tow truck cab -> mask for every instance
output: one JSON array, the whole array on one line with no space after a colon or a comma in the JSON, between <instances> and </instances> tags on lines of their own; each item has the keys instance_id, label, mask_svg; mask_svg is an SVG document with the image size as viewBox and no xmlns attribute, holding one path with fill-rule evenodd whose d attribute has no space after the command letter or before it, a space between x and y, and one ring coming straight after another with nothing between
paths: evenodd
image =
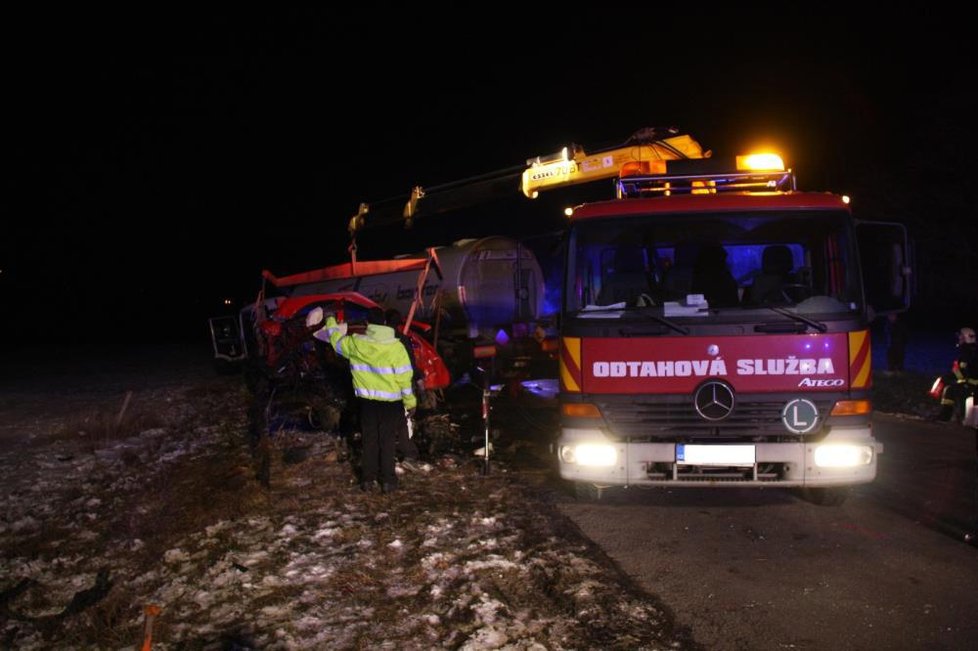
<instances>
[{"instance_id":1,"label":"tow truck cab","mask_svg":"<svg viewBox=\"0 0 978 651\"><path fill-rule=\"evenodd\" d=\"M780 169L715 171L716 161L676 161L686 167L677 174L670 160L666 175L620 178L618 199L576 207L569 227L561 320L560 373L561 429L556 445L560 476L590 490L632 485L707 486L781 486L806 488L817 501L840 501L845 487L874 480L882 444L871 435L871 392L870 321L879 314L906 309L909 303L910 263L906 233L900 224L857 222L850 211L846 196L796 191L793 173ZM714 166L709 173L691 171L691 163Z\"/></svg>"}]
</instances>

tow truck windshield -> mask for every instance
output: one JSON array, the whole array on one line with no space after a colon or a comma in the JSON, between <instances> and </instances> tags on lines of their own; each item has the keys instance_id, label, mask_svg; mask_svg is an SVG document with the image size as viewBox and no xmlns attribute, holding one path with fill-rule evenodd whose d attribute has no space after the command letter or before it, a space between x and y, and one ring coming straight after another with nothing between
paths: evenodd
<instances>
[{"instance_id":1,"label":"tow truck windshield","mask_svg":"<svg viewBox=\"0 0 978 651\"><path fill-rule=\"evenodd\" d=\"M861 309L863 300L857 269L855 240L848 215L841 211L808 211L663 214L585 220L571 227L564 308L567 316L583 318L627 318L653 312L668 318L694 318L700 315L749 311L769 320L773 312L798 323L798 315L853 314ZM801 322L818 323L802 317Z\"/></svg>"}]
</instances>

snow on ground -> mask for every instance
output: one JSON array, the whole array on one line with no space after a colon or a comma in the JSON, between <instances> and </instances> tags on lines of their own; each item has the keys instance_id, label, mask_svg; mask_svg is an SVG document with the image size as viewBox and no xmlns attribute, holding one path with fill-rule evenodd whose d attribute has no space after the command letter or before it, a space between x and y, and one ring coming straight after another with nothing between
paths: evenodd
<instances>
[{"instance_id":1,"label":"snow on ground","mask_svg":"<svg viewBox=\"0 0 978 651\"><path fill-rule=\"evenodd\" d=\"M321 432L296 432L276 438L269 490L254 481L254 464L244 437L244 395L232 377L203 388L185 386L134 394L131 411L156 414L156 425L110 439L93 440L95 417L65 416L18 421L11 403L0 404L6 437L0 459L0 647L32 649L91 648L136 649L142 641L145 605L156 604L163 609L152 625L153 649L661 649L695 648L686 632L674 630L669 614L655 598L637 591L606 558L550 505L541 472L511 470L499 459L487 475L463 458L448 455L402 477L402 489L390 495L362 493L353 489L351 468L340 440Z\"/></svg>"}]
</instances>

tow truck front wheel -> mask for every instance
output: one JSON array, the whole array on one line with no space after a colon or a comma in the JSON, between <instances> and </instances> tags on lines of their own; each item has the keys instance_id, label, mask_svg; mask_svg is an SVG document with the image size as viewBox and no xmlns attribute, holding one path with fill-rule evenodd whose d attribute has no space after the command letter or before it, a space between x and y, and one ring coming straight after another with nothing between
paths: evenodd
<instances>
[{"instance_id":1,"label":"tow truck front wheel","mask_svg":"<svg viewBox=\"0 0 978 651\"><path fill-rule=\"evenodd\" d=\"M809 487L801 490L801 495L803 499L819 506L838 506L845 502L848 496L850 491L848 487Z\"/></svg>"},{"instance_id":2,"label":"tow truck front wheel","mask_svg":"<svg viewBox=\"0 0 978 651\"><path fill-rule=\"evenodd\" d=\"M585 482L571 482L574 495L577 501L584 502L593 502L600 501L606 494L612 490L612 486L601 485Z\"/></svg>"}]
</instances>

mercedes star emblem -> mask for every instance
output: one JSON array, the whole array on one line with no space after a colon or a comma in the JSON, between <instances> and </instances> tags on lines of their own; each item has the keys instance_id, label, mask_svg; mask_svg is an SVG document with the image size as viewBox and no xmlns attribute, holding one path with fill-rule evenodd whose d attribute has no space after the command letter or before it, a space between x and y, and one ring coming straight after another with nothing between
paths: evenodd
<instances>
[{"instance_id":1,"label":"mercedes star emblem","mask_svg":"<svg viewBox=\"0 0 978 651\"><path fill-rule=\"evenodd\" d=\"M712 421L718 421L727 417L733 410L735 403L734 393L731 387L725 383L719 381L711 380L701 385L694 394L694 406L697 412L702 418Z\"/></svg>"}]
</instances>

